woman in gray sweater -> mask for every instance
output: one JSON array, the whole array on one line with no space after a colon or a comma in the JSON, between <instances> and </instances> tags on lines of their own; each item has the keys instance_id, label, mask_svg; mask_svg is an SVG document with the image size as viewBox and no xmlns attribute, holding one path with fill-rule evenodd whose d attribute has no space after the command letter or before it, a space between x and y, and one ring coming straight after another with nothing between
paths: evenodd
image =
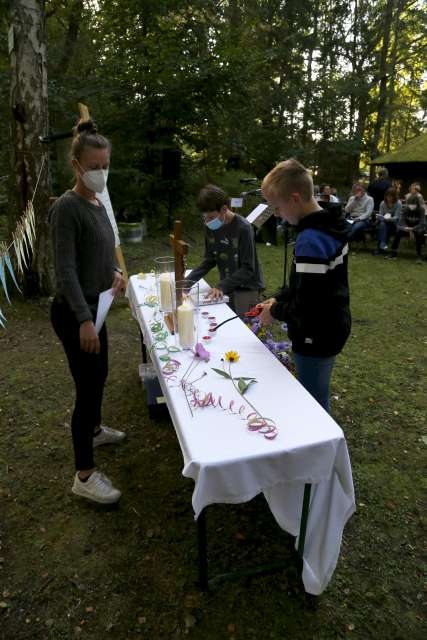
<instances>
[{"instance_id":1,"label":"woman in gray sweater","mask_svg":"<svg viewBox=\"0 0 427 640\"><path fill-rule=\"evenodd\" d=\"M402 206L395 188L388 188L384 195L384 200L381 202L377 216L378 226L378 246L374 253L376 255L385 254L387 247L387 242L390 237L396 233L397 225L401 217L402 210Z\"/></svg>"},{"instance_id":2,"label":"woman in gray sweater","mask_svg":"<svg viewBox=\"0 0 427 640\"><path fill-rule=\"evenodd\" d=\"M56 200L50 212L55 272L57 284L56 293L51 310L51 318L54 329L63 345L75 386L76 394L71 426L76 470L72 491L76 494L100 503L113 503L118 501L121 494L104 475L96 470L93 455L93 448L98 445L121 442L126 434L101 425L101 408L104 386L108 371L108 346L105 322L98 335L95 328L95 322L99 296L102 291L112 288L115 296L123 287L124 283L121 271L115 266L114 235L106 210L96 195L105 188L110 158L110 141L98 134L93 121L85 121L77 125L71 148L71 160L75 175L75 186Z\"/></svg>"}]
</instances>

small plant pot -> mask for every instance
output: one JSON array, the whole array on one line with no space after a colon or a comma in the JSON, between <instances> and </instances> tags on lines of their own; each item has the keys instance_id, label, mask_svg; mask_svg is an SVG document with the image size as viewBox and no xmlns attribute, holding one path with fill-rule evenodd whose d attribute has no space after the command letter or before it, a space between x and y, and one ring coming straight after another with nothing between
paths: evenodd
<instances>
[{"instance_id":1,"label":"small plant pot","mask_svg":"<svg viewBox=\"0 0 427 640\"><path fill-rule=\"evenodd\" d=\"M143 225L142 221L137 223L119 223L118 226L120 238L122 242L129 243L138 243L142 242L143 236Z\"/></svg>"}]
</instances>

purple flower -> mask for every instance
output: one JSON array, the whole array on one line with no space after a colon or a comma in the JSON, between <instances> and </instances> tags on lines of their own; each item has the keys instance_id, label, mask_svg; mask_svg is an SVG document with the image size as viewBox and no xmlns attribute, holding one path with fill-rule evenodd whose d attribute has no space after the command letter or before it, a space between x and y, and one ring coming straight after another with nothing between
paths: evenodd
<instances>
[{"instance_id":1,"label":"purple flower","mask_svg":"<svg viewBox=\"0 0 427 640\"><path fill-rule=\"evenodd\" d=\"M208 362L210 358L210 354L204 347L201 343L197 343L195 347L194 353L196 357Z\"/></svg>"}]
</instances>

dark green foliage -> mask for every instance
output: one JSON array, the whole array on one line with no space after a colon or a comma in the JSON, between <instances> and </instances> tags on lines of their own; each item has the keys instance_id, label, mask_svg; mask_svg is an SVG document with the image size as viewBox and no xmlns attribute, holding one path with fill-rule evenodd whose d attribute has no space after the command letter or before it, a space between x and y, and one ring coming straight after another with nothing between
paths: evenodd
<instances>
[{"instance_id":1,"label":"dark green foliage","mask_svg":"<svg viewBox=\"0 0 427 640\"><path fill-rule=\"evenodd\" d=\"M110 188L113 204L119 216L125 212L134 219L150 218L163 227L170 216L186 209L198 186L213 176L220 182L226 169L261 177L279 160L294 155L314 170L317 182L329 182L346 192L361 163L365 164L373 150L390 151L420 132L425 124L425 91L422 84L426 46L426 4L404 0L331 0L228 0L223 2L170 0L72 0L68 2L49 0L45 3L48 22L50 123L53 131L69 131L78 118L77 101L86 102L103 132L113 140ZM67 141L51 146L54 191L57 196L71 181L67 155ZM4 40L0 48L0 95L5 123L7 119L7 46ZM6 127L0 133L0 176L8 165ZM168 177L167 154L181 152L180 172ZM7 28L7 9L2 5L0 17ZM392 17L385 39L385 16Z\"/></svg>"}]
</instances>

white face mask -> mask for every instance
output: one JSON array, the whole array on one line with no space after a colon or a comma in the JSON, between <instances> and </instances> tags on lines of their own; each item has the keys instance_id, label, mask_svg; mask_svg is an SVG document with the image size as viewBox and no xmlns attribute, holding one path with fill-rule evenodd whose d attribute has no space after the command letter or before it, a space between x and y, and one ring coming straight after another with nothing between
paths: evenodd
<instances>
[{"instance_id":1,"label":"white face mask","mask_svg":"<svg viewBox=\"0 0 427 640\"><path fill-rule=\"evenodd\" d=\"M86 187L91 191L98 193L102 193L106 185L108 177L108 169L106 170L98 169L100 170L89 170L84 172L81 176L83 182Z\"/></svg>"}]
</instances>

